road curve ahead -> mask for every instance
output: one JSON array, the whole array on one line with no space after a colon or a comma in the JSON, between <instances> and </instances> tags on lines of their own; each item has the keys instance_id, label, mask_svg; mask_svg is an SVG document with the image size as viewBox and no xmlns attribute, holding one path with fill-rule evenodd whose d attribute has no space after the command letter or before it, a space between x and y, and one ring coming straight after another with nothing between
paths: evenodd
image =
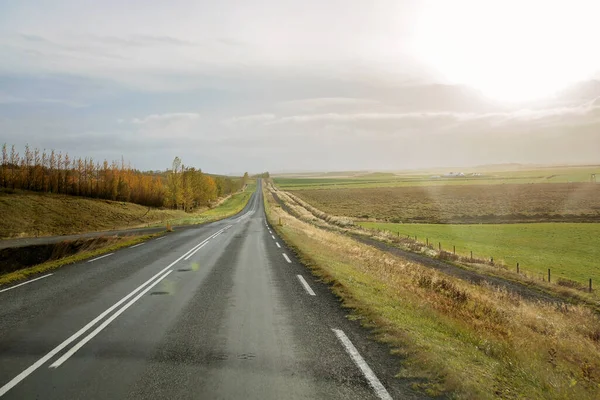
<instances>
[{"instance_id":1,"label":"road curve ahead","mask_svg":"<svg viewBox=\"0 0 600 400\"><path fill-rule=\"evenodd\" d=\"M316 281L285 246L265 220L260 181L257 190L242 213L225 220L176 232L106 256L61 268L49 276L0 292L0 397L9 399L110 399L114 398L225 399L382 399L415 397L407 388L408 384L394 377L398 370L398 360L393 358L386 347L368 339L368 332L346 317L346 313L326 286Z\"/></svg>"}]
</instances>

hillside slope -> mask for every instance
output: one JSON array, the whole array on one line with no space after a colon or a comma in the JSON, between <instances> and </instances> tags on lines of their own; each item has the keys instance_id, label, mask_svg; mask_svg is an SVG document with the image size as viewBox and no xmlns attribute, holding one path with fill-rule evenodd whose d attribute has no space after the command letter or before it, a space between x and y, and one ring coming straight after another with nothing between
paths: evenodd
<instances>
[{"instance_id":1,"label":"hillside slope","mask_svg":"<svg viewBox=\"0 0 600 400\"><path fill-rule=\"evenodd\" d=\"M161 223L171 219L179 219L191 215L181 211L150 208L131 203L92 199L71 196L20 191L11 194L0 190L0 238L9 238L35 236L65 235L86 232L139 227L157 223Z\"/></svg>"}]
</instances>

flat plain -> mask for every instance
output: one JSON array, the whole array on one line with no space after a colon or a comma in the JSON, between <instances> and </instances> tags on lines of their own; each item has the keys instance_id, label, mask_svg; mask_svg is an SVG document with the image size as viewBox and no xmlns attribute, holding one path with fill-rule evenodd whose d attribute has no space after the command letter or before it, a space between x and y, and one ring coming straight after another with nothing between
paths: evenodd
<instances>
[{"instance_id":1,"label":"flat plain","mask_svg":"<svg viewBox=\"0 0 600 400\"><path fill-rule=\"evenodd\" d=\"M275 176L274 181L277 186L285 190L356 188L426 186L467 185L476 185L558 183L590 183L592 173L597 175L600 182L600 166L591 165L585 166L572 166L532 167L516 165L500 165L465 169L455 168L445 168L426 170L387 172L346 171L323 173L295 174L286 174Z\"/></svg>"},{"instance_id":2,"label":"flat plain","mask_svg":"<svg viewBox=\"0 0 600 400\"><path fill-rule=\"evenodd\" d=\"M457 254L468 256L472 250L475 258L493 259L515 269L518 261L522 271L534 276L546 275L549 267L554 280L561 278L573 280L585 285L590 277L600 284L600 247L597 240L600 235L600 183L589 182L592 174L600 171L600 167L548 167L536 169L515 169L504 171L500 166L462 176L446 176L456 171L421 171L420 175L412 173L338 173L337 176L280 177L274 181L282 189L289 191L327 214L348 217L364 227L408 235L425 243L427 238L437 246L440 241L445 250L451 250L455 245Z\"/></svg>"},{"instance_id":3,"label":"flat plain","mask_svg":"<svg viewBox=\"0 0 600 400\"><path fill-rule=\"evenodd\" d=\"M356 188L322 190L310 189L294 191L296 195L329 214L346 216L365 220L372 219L379 221L402 223L410 222L429 223L502 223L525 222L600 222L600 184L582 183L471 185L456 185Z\"/></svg>"}]
</instances>

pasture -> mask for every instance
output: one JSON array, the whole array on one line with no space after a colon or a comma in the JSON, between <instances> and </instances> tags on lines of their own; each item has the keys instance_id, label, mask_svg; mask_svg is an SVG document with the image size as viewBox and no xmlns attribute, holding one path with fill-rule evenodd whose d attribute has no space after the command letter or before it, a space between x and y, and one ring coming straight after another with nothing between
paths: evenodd
<instances>
[{"instance_id":1,"label":"pasture","mask_svg":"<svg viewBox=\"0 0 600 400\"><path fill-rule=\"evenodd\" d=\"M451 225L445 224L405 224L362 222L359 224L366 228L390 231L404 236L409 235L424 243L427 237L436 249L440 241L443 249L452 252L455 245L457 254L468 256L472 250L474 257L488 259L492 256L496 262L501 262L513 269L519 261L521 270L529 274L546 276L547 268L551 269L553 281L560 277L577 281L586 285L590 277L600 286L600 247L598 241L600 234L600 224L590 223L556 223Z\"/></svg>"}]
</instances>

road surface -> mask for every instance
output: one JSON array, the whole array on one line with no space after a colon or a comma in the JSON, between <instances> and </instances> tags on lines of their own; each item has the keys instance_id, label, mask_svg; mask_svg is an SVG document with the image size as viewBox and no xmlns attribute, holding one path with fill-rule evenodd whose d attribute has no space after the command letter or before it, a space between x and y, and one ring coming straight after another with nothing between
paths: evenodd
<instances>
[{"instance_id":1,"label":"road surface","mask_svg":"<svg viewBox=\"0 0 600 400\"><path fill-rule=\"evenodd\" d=\"M366 399L413 398L409 383L393 377L400 369L400 360L390 355L387 347L370 339L369 332L347 318L347 313L325 285L319 282L303 267L266 222L260 182L258 188L241 214L218 222L180 231L95 259L64 267L43 278L0 289L0 397L8 399L105 399L109 398L230 399Z\"/></svg>"}]
</instances>

